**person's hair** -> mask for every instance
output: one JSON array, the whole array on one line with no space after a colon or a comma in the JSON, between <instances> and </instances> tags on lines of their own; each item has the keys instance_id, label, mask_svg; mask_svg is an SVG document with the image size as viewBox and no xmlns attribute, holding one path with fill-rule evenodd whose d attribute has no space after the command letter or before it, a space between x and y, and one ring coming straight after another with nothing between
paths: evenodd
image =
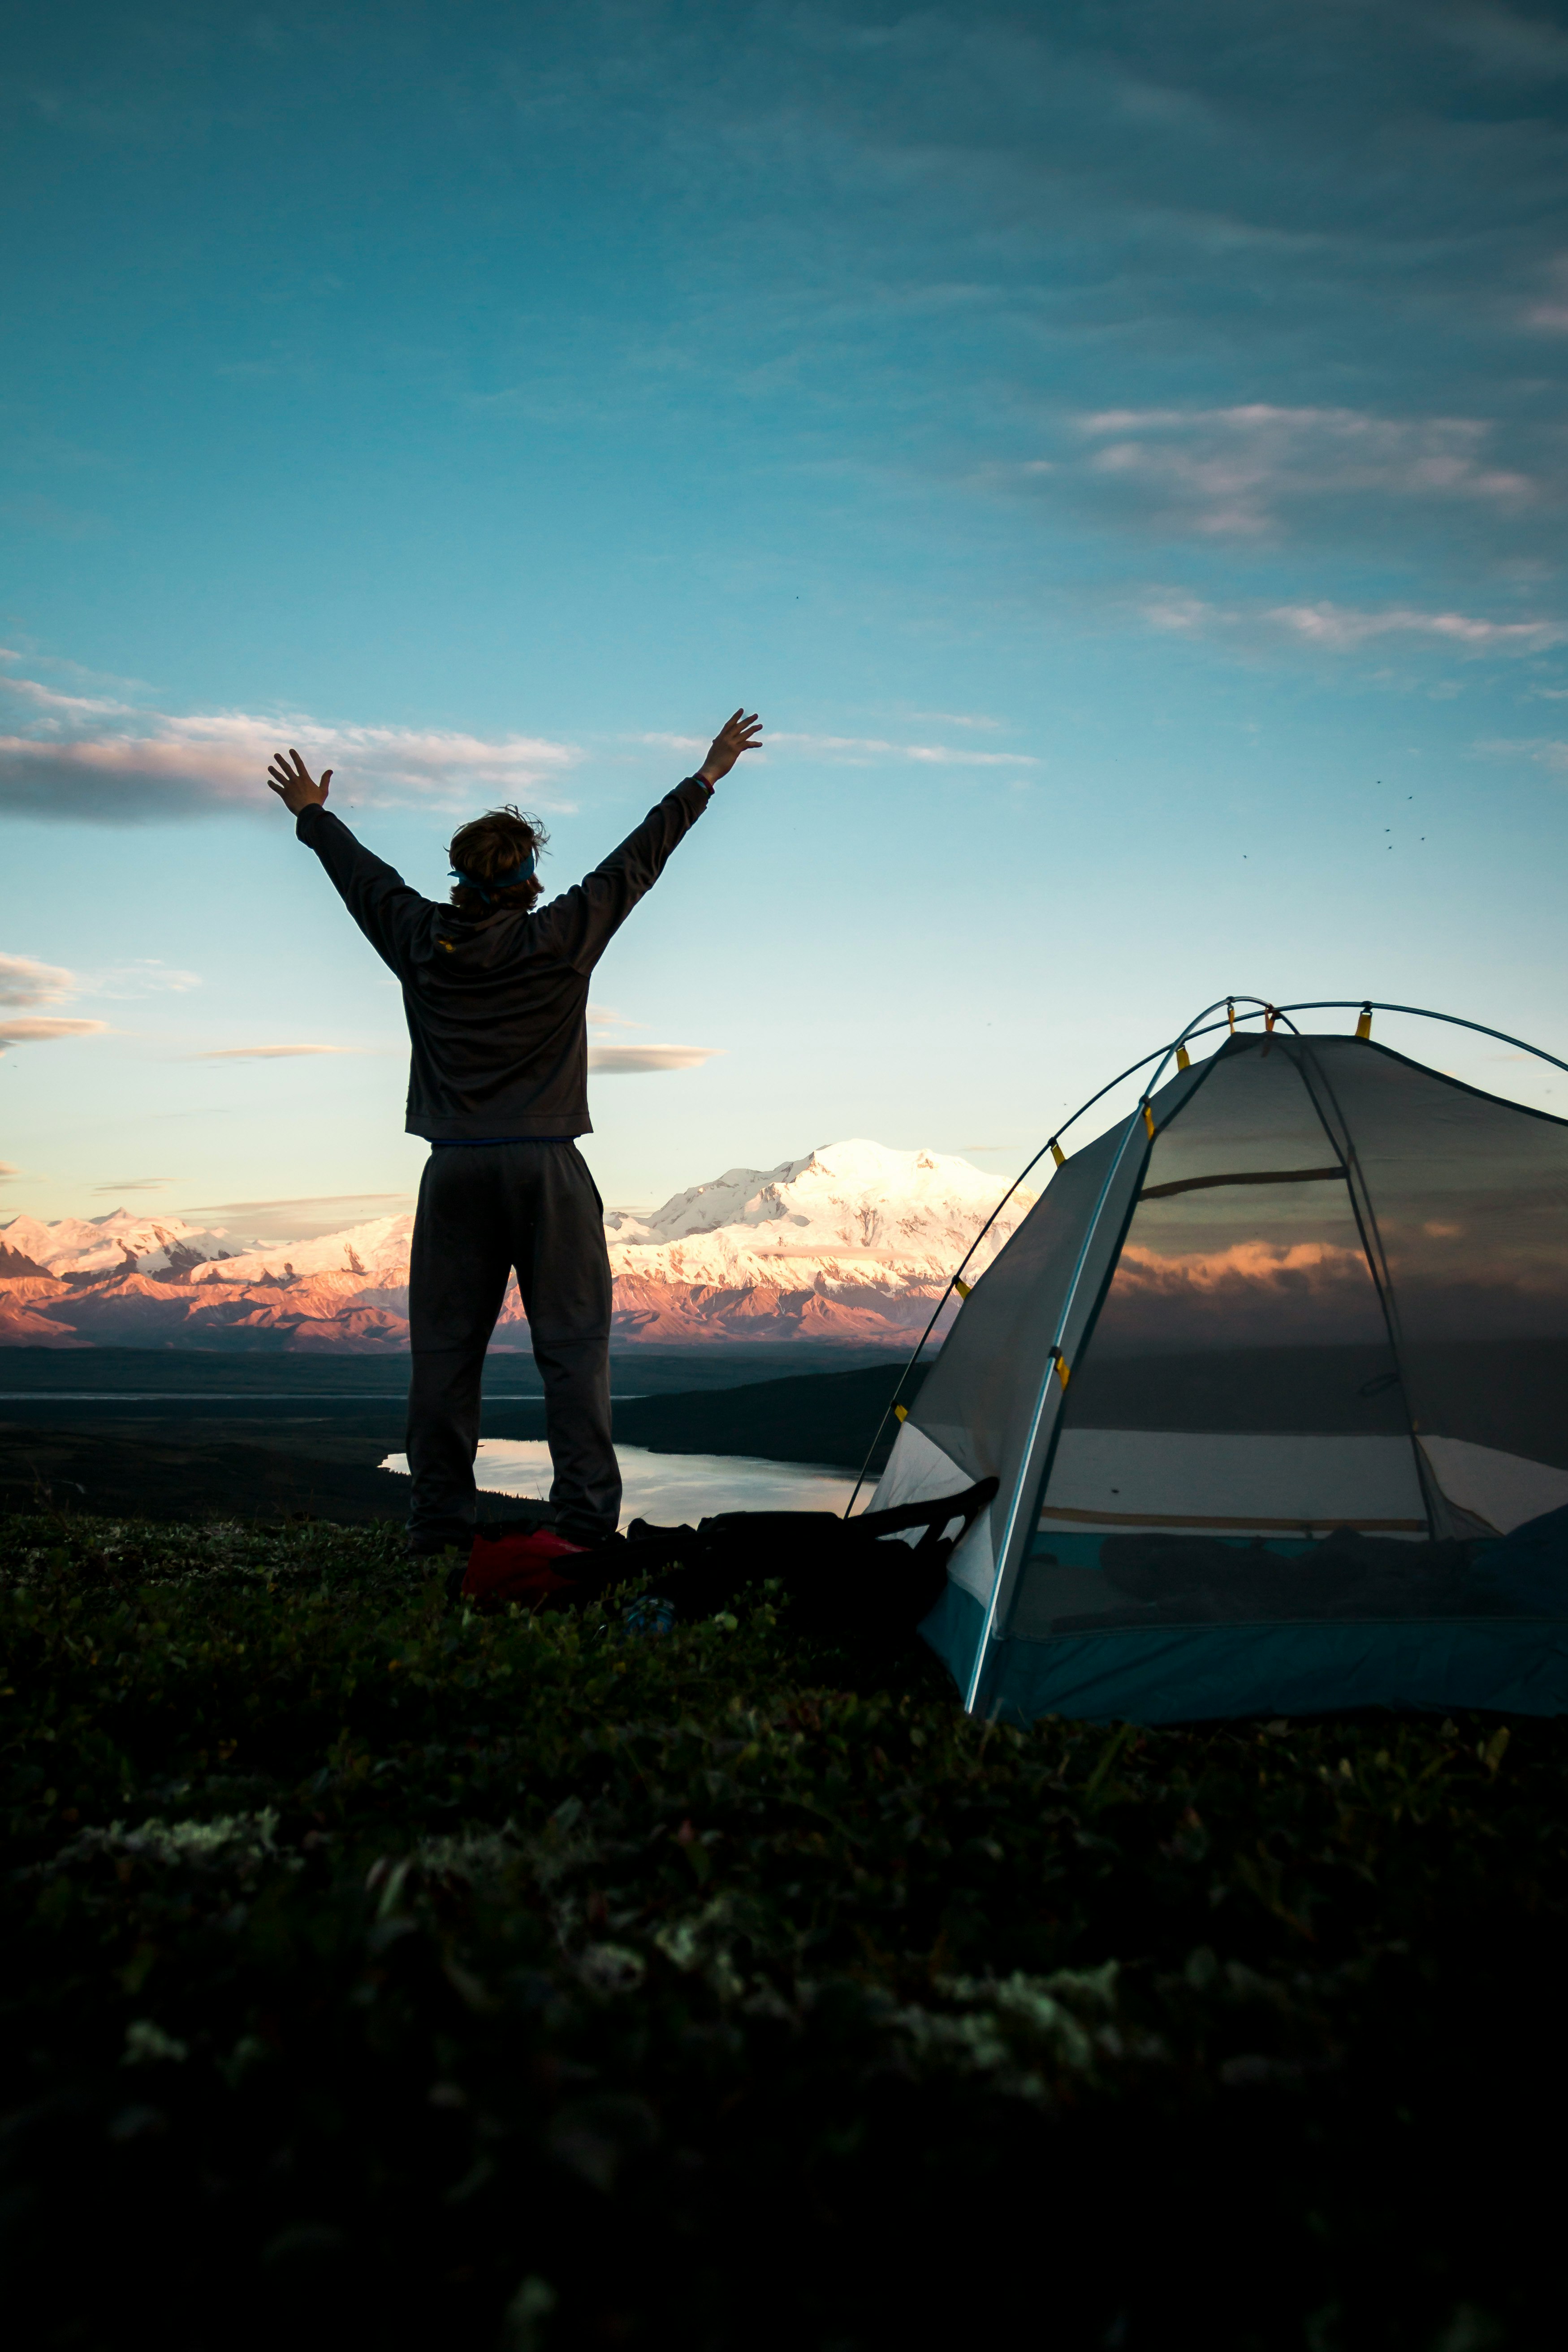
<instances>
[{"instance_id":1,"label":"person's hair","mask_svg":"<svg viewBox=\"0 0 1568 2352\"><path fill-rule=\"evenodd\" d=\"M531 853L537 855L544 846L549 836L540 822L510 804L485 813L458 830L449 844L450 865L489 888L492 877L510 872ZM477 890L458 882L450 888L451 903L460 909L482 915L494 910L527 910L543 893L536 875L526 879L500 890L489 889L489 906Z\"/></svg>"}]
</instances>

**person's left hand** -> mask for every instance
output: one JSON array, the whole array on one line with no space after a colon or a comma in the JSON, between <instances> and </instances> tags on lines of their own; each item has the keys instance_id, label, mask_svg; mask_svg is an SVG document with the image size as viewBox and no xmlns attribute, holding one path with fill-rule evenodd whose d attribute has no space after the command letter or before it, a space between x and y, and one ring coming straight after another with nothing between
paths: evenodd
<instances>
[{"instance_id":1,"label":"person's left hand","mask_svg":"<svg viewBox=\"0 0 1568 2352\"><path fill-rule=\"evenodd\" d=\"M313 781L297 751L291 749L287 755L276 754L269 766L268 779L269 788L281 798L290 814L297 815L307 806L323 804L327 798L332 770L324 770L319 783Z\"/></svg>"}]
</instances>

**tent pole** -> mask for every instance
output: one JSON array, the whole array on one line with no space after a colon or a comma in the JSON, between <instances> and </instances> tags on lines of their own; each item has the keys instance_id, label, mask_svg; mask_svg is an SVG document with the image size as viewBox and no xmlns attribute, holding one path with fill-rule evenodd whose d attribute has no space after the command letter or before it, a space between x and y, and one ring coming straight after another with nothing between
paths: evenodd
<instances>
[{"instance_id":1,"label":"tent pole","mask_svg":"<svg viewBox=\"0 0 1568 2352\"><path fill-rule=\"evenodd\" d=\"M1276 1007L1280 1013L1321 1010L1361 1010L1370 1001L1371 1010L1431 1019L1465 1028L1519 1048L1566 1072L1568 1064L1541 1048L1489 1026L1431 1010L1374 1001L1325 1000Z\"/></svg>"},{"instance_id":2,"label":"tent pole","mask_svg":"<svg viewBox=\"0 0 1568 2352\"><path fill-rule=\"evenodd\" d=\"M1009 1506L988 1603L964 1699L965 1712L973 1715L980 1701L986 1665L1001 1603L1011 1588L1020 1519L1035 1486L1038 1444L1053 1379L1058 1377L1062 1343L1097 1230L1128 1148L1141 1129L1145 1129L1152 1149L1154 1129L1148 1117L1148 1104L1173 1057L1206 1016L1226 1000L1217 1000L1193 1018L1178 1037L1166 1047L1143 1097L1130 1118L1111 1164L1103 1180L1056 1322L1055 1331Z\"/></svg>"},{"instance_id":3,"label":"tent pole","mask_svg":"<svg viewBox=\"0 0 1568 2352\"><path fill-rule=\"evenodd\" d=\"M985 1665L1010 1565L1026 1496L1032 1492L1039 1437L1053 1380L1058 1377L1061 1345L1088 1258L1107 1201L1130 1144L1144 1126L1142 1103L1128 1123L1121 1143L1104 1180L1079 1250L1056 1328L1010 1502L990 1597L965 1697L965 1713L973 1714L979 1703Z\"/></svg>"}]
</instances>

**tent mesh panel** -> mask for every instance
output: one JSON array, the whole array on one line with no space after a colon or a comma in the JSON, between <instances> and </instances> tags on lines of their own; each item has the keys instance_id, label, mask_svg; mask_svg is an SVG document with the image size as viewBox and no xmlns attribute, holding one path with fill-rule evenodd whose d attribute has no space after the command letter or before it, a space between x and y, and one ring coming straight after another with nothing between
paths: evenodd
<instances>
[{"instance_id":1,"label":"tent mesh panel","mask_svg":"<svg viewBox=\"0 0 1568 2352\"><path fill-rule=\"evenodd\" d=\"M1473 1543L1568 1503L1568 1124L1482 1095L1365 1040L1236 1036L1168 1102L1121 1241L1105 1236L1102 1301L1073 1367L1038 1501L1031 1549L1007 1630L1026 1639L1097 1625L1509 1613L1508 1597L1471 1574ZM1071 1159L967 1302L914 1416L934 1443L973 1476L1017 1463L1045 1367L1055 1308L1118 1137L1111 1134Z\"/></svg>"}]
</instances>

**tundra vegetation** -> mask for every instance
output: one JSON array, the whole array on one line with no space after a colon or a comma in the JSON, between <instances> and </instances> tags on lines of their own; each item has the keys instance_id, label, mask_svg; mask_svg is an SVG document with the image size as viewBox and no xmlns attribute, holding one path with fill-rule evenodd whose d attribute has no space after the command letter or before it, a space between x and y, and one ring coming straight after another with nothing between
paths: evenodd
<instances>
[{"instance_id":1,"label":"tundra vegetation","mask_svg":"<svg viewBox=\"0 0 1568 2352\"><path fill-rule=\"evenodd\" d=\"M1080 2347L1464 2352L1562 2343L1568 2299L1557 2250L1568 1734L1551 1723L1373 1718L1150 1731L1048 1721L1029 1731L965 1720L933 1660L806 1646L778 1589L758 1587L721 1616L658 1633L627 1593L577 1615L453 1612L385 1528L158 1525L47 1514L5 1520L0 1548L5 1772L5 2221L9 2295L46 2347L444 2344L551 2352L617 2345L864 2348L989 2338Z\"/></svg>"}]
</instances>

